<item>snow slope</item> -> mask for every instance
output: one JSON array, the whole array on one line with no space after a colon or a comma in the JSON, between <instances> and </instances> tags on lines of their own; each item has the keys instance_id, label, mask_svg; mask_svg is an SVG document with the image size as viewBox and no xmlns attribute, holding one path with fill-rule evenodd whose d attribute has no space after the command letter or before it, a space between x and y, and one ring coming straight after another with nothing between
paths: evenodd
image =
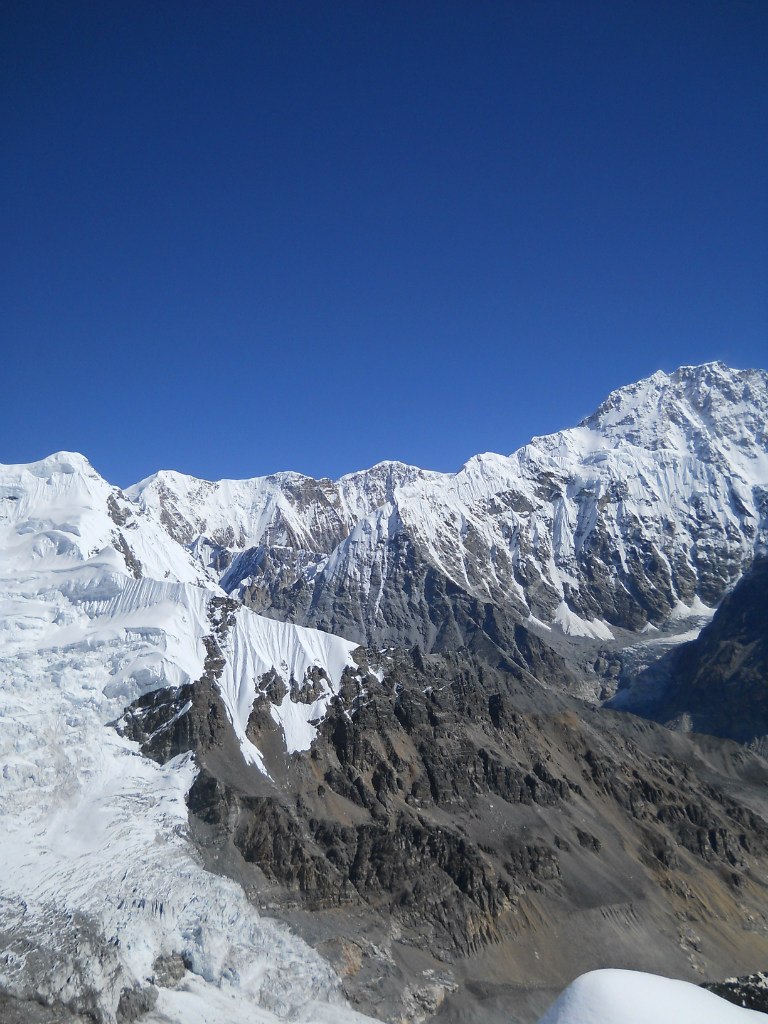
<instances>
[{"instance_id":1,"label":"snow slope","mask_svg":"<svg viewBox=\"0 0 768 1024\"><path fill-rule=\"evenodd\" d=\"M261 754L246 736L246 728L262 675L273 669L286 683L301 683L312 668L322 668L325 678L320 679L320 692L310 704L292 699L295 686L290 687L279 704L273 704L270 712L273 719L282 729L287 753L309 749L316 733L316 726L310 723L322 720L332 695L337 693L344 669L356 667L351 655L356 645L333 635L264 618L245 608L240 608L235 615L235 626L224 647L226 663L218 684L242 749L247 760L264 770Z\"/></svg>"},{"instance_id":2,"label":"snow slope","mask_svg":"<svg viewBox=\"0 0 768 1024\"><path fill-rule=\"evenodd\" d=\"M323 1016L314 1004L332 1001L334 1020L361 1019L343 1009L338 981L324 961L283 927L259 917L234 883L205 871L187 837L185 796L197 769L188 754L161 766L147 759L111 726L129 702L149 690L194 681L203 672L213 599L219 591L181 545L170 539L150 512L135 510L79 456L61 453L36 464L0 467L0 769L2 776L0 818L0 987L14 995L62 1004L113 1023L123 990L147 986L159 957L181 954L192 969L178 990L162 990L152 1021L220 1020L225 1005L229 1019L265 1024L287 1014L305 1021ZM327 698L349 661L351 645L340 639L264 620L242 608L228 638L222 689L236 731L242 734L260 674L272 667L290 684L314 666L323 671ZM296 747L307 740L306 731L286 722L286 738Z\"/></svg>"},{"instance_id":3,"label":"snow slope","mask_svg":"<svg viewBox=\"0 0 768 1024\"><path fill-rule=\"evenodd\" d=\"M764 1014L740 1008L697 986L684 982L638 972L606 969L588 973L576 979L561 995L540 1020L538 1024L757 1024L765 1018Z\"/></svg>"}]
</instances>

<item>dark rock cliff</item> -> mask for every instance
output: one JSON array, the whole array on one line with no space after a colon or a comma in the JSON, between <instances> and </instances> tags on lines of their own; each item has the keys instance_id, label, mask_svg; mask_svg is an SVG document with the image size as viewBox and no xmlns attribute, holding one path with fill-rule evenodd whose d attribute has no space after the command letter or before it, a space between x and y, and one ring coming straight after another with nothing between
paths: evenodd
<instances>
[{"instance_id":1,"label":"dark rock cliff","mask_svg":"<svg viewBox=\"0 0 768 1024\"><path fill-rule=\"evenodd\" d=\"M689 738L629 716L589 708L544 687L520 667L494 668L470 652L436 655L393 650L374 675L361 650L359 673L348 672L310 751L287 758L272 718L255 710L252 733L265 754L270 779L244 765L217 694L215 639L212 635L206 676L188 692L154 694L126 715L123 726L158 760L187 747L194 750L201 769L188 797L192 828L207 865L235 877L262 909L285 918L334 962L355 1005L384 1019L420 1021L439 1010L442 1020L509 1020L512 1004L529 1020L555 989L583 970L612 963L695 978L759 968L768 956L765 879L768 875L768 766L758 755L722 741ZM217 630L227 628L225 606Z\"/></svg>"}]
</instances>

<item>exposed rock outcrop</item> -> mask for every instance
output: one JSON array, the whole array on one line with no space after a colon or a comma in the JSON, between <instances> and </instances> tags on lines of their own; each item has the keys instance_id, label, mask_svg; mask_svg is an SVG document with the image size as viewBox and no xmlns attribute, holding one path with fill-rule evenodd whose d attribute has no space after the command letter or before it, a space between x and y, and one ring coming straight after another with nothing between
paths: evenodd
<instances>
[{"instance_id":1,"label":"exposed rock outcrop","mask_svg":"<svg viewBox=\"0 0 768 1024\"><path fill-rule=\"evenodd\" d=\"M765 881L768 859L768 767L760 757L730 743L684 737L630 716L592 710L542 686L521 668L503 671L468 653L436 655L392 651L374 675L361 651L359 673L348 670L310 751L288 757L276 738L266 759L270 780L246 767L217 710L210 729L170 724L174 751L185 737L192 737L201 767L188 798L193 830L208 865L236 877L261 907L287 920L334 961L356 1006L389 1019L422 1020L433 1003L448 1020L459 1019L471 991L487 991L487 1000L471 998L487 1020L495 1020L498 990L483 988L503 966L510 983L529 988L532 977L545 982L532 951L546 951L546 983L555 988L572 975L601 963L667 970L695 979L731 963L759 966L768 953ZM192 719L205 721L216 702L215 684L192 695Z\"/></svg>"}]
</instances>

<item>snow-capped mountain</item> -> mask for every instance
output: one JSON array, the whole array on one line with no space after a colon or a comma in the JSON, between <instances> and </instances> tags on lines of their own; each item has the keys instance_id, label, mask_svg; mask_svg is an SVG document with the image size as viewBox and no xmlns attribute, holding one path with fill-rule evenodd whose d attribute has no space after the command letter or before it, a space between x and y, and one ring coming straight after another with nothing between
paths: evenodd
<instances>
[{"instance_id":1,"label":"snow-capped mountain","mask_svg":"<svg viewBox=\"0 0 768 1024\"><path fill-rule=\"evenodd\" d=\"M392 499L397 488L417 480L437 479L440 475L395 462L384 462L366 471L349 474L336 482L327 479L319 480L288 472L247 480L204 481L171 471L161 471L127 490L127 495L143 507L157 509L167 530L177 541L189 545L203 538L212 545L236 551L262 544L312 550L335 547L341 537L346 536L357 521Z\"/></svg>"},{"instance_id":2,"label":"snow-capped mountain","mask_svg":"<svg viewBox=\"0 0 768 1024\"><path fill-rule=\"evenodd\" d=\"M0 467L0 529L3 533L3 544L0 555L9 571L20 572L28 570L41 574L49 568L54 573L71 572L84 578L90 570L113 570L120 574L212 586L206 575L185 548L169 539L161 523L152 513L129 502L119 489L108 484L79 453L60 452L34 464Z\"/></svg>"},{"instance_id":3,"label":"snow-capped mountain","mask_svg":"<svg viewBox=\"0 0 768 1024\"><path fill-rule=\"evenodd\" d=\"M714 607L766 540L768 517L768 375L763 371L740 371L715 363L661 374L615 392L578 427L535 439L511 456L478 455L455 474L430 473L388 462L334 482L286 474L246 481L209 483L164 472L127 491L141 509L155 512L174 538L188 547L227 590L266 615L328 630L368 644L417 643L425 650L454 648L467 641L467 629L456 607L468 601L497 608L542 630L610 640L617 630L656 626L698 602Z\"/></svg>"},{"instance_id":4,"label":"snow-capped mountain","mask_svg":"<svg viewBox=\"0 0 768 1024\"><path fill-rule=\"evenodd\" d=\"M230 609L223 629L221 594L184 547L168 536L151 512L135 507L101 478L81 456L62 453L35 464L0 467L0 762L2 766L0 916L0 992L93 1014L100 1023L131 1019L136 1007L158 1014L157 1020L215 1019L214 1006L229 1019L268 1022L287 1012L323 1018L313 1001L334 1001L333 1020L361 1019L345 1011L334 972L309 948L273 922L260 919L237 885L204 870L187 836L185 796L197 772L190 752L159 765L145 757L112 726L132 701L157 688L179 690L203 676L215 643L218 690L241 751L242 766L262 767L261 754L245 733L260 679L266 674L283 678L287 695L273 715L290 751L309 746L317 723L350 661L351 644L336 637L260 618L243 607ZM314 680L312 701L292 703L291 686L299 686L309 672ZM158 987L150 982L176 963L180 988Z\"/></svg>"},{"instance_id":5,"label":"snow-capped mountain","mask_svg":"<svg viewBox=\"0 0 768 1024\"><path fill-rule=\"evenodd\" d=\"M583 934L606 957L663 934L648 966L698 973L726 959L728 970L755 969L768 944L764 890L768 843L764 794L768 768L758 754L703 744L582 705L548 684L577 682L581 664L567 652L648 639L645 631L715 605L765 545L768 525L768 374L711 364L652 377L615 393L578 427L536 439L511 456L479 455L453 475L388 462L333 482L294 474L212 483L165 471L123 492L105 481L82 456L64 452L25 466L0 466L0 864L0 1017L4 999L34 1000L108 1024L140 1019L147 1024L363 1020L345 1006L341 986L373 1014L421 1022L455 992L459 1014L479 950L498 950L478 992L504 969L518 988L536 974L539 938L571 957L542 980L553 988L591 965L574 937ZM263 895L335 963L254 909ZM717 926L698 916L710 898ZM540 990L527 1007L542 1012Z\"/></svg>"}]
</instances>

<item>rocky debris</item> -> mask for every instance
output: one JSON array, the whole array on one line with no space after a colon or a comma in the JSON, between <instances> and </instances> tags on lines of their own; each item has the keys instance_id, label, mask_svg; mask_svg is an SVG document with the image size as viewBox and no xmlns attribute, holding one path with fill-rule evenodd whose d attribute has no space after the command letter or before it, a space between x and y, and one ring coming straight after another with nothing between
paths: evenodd
<instances>
[{"instance_id":1,"label":"rocky debris","mask_svg":"<svg viewBox=\"0 0 768 1024\"><path fill-rule=\"evenodd\" d=\"M120 975L118 955L114 943L105 943L92 916L85 912L51 908L42 922L29 913L26 901L19 900L3 906L6 916L0 936L0 966L2 970L2 988L0 992L0 1013L7 1012L9 1020L36 1021L35 1003L45 1004L53 1016L39 1016L40 1024L54 1024L87 1021L91 1024L101 1024L112 1019L120 994L112 988ZM106 1013L102 992L106 986L114 997L114 1003ZM45 995L41 994L40 976L50 979ZM77 980L84 977L90 981L88 985L78 985Z\"/></svg>"},{"instance_id":2,"label":"rocky debris","mask_svg":"<svg viewBox=\"0 0 768 1024\"><path fill-rule=\"evenodd\" d=\"M192 966L189 960L179 953L157 958L153 965L154 976L153 981L156 986L167 988L175 988L183 978L185 974Z\"/></svg>"},{"instance_id":3,"label":"rocky debris","mask_svg":"<svg viewBox=\"0 0 768 1024\"><path fill-rule=\"evenodd\" d=\"M158 1000L158 991L156 986L152 985L136 986L125 988L121 992L116 1013L117 1024L132 1024L153 1008Z\"/></svg>"},{"instance_id":4,"label":"rocky debris","mask_svg":"<svg viewBox=\"0 0 768 1024\"><path fill-rule=\"evenodd\" d=\"M450 972L427 969L422 972L422 976L406 987L403 993L403 1007L400 1019L403 1024L421 1024L436 1014L444 1004L447 997L458 989L458 984Z\"/></svg>"},{"instance_id":5,"label":"rocky debris","mask_svg":"<svg viewBox=\"0 0 768 1024\"><path fill-rule=\"evenodd\" d=\"M94 1017L74 1013L65 1007L58 1005L46 1005L32 1000L15 998L0 992L0 1023L5 1024L94 1024Z\"/></svg>"}]
</instances>

